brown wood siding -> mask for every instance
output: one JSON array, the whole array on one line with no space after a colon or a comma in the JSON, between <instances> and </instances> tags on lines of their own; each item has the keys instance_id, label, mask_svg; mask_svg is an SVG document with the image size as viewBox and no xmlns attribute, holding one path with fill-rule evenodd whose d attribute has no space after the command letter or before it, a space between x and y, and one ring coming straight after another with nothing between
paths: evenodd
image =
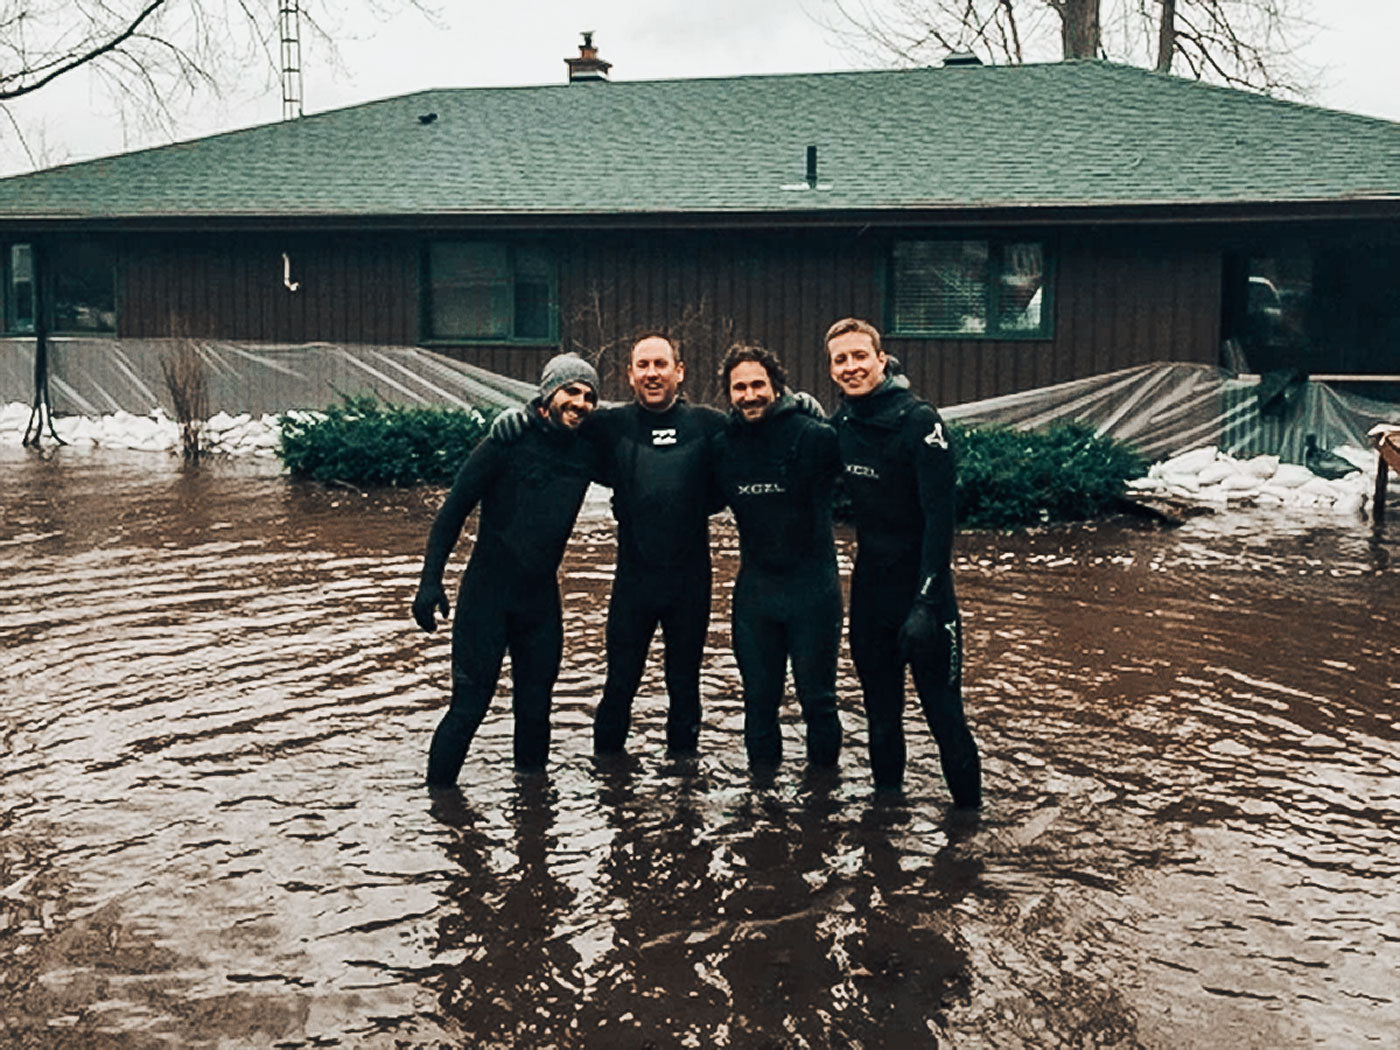
<instances>
[{"instance_id":1,"label":"brown wood siding","mask_svg":"<svg viewBox=\"0 0 1400 1050\"><path fill-rule=\"evenodd\" d=\"M248 237L183 237L135 239L127 243L121 257L121 298L120 335L127 337L187 336L278 343L327 342L408 346L417 342L418 255L416 238L371 236L335 238L291 237ZM282 252L290 254L292 280L300 285L295 293L284 287Z\"/></svg>"},{"instance_id":2,"label":"brown wood siding","mask_svg":"<svg viewBox=\"0 0 1400 1050\"><path fill-rule=\"evenodd\" d=\"M892 233L842 230L776 233L758 231L597 233L579 232L549 236L559 258L559 344L436 347L441 353L529 381L560 347L582 352L601 363L606 397L626 398L625 350L640 329L672 330L683 339L690 397L712 403L721 399L715 371L725 347L733 341L759 343L777 351L788 367L791 383L832 403L836 393L826 373L820 338L833 319L854 314L885 326L883 272ZM418 344L421 234L154 236L127 240L122 253L120 335L131 337L189 336L279 343ZM985 398L1156 360L1215 362L1218 357L1222 275L1221 252L1187 237L1102 236L1084 232L1052 242L1054 335L1047 340L888 339L888 349L902 359L916 391L943 405ZM297 293L283 287L282 251L290 253Z\"/></svg>"},{"instance_id":3,"label":"brown wood siding","mask_svg":"<svg viewBox=\"0 0 1400 1050\"><path fill-rule=\"evenodd\" d=\"M786 363L792 385L831 399L832 391L821 352L821 336L832 320L849 312L875 316L880 298L872 277L873 244L855 252L856 235L723 233L576 237L567 243L561 268L561 333L563 345L601 361L607 397L627 397L624 375L626 352L637 331L657 329L674 333L681 339L687 370L686 387L693 400L719 400L718 363L727 346L735 342L758 343L776 351Z\"/></svg>"}]
</instances>

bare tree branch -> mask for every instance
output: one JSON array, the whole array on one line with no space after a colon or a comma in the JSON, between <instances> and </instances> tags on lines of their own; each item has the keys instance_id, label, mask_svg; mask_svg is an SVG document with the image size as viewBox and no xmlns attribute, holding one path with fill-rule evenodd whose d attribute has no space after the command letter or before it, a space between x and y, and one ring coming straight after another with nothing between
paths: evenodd
<instances>
[{"instance_id":1,"label":"bare tree branch","mask_svg":"<svg viewBox=\"0 0 1400 1050\"><path fill-rule=\"evenodd\" d=\"M141 25L165 4L168 0L152 0L125 26L108 39L74 55L53 59L39 68L48 70L36 79L15 87L0 87L0 101L16 98L38 90L69 71L93 62L104 55L117 50L128 40L136 35ZM23 69L14 74L0 74L0 84L12 83L31 74L33 70Z\"/></svg>"},{"instance_id":2,"label":"bare tree branch","mask_svg":"<svg viewBox=\"0 0 1400 1050\"><path fill-rule=\"evenodd\" d=\"M1300 47L1313 26L1305 16L1307 0L827 0L836 17L826 28L848 40L858 39L870 48L875 59L895 57L902 65L939 61L951 50L971 50L986 59L1014 64L1059 58L1100 57L1170 72L1177 57L1188 76L1246 89L1302 97L1316 89L1317 75L1299 60Z\"/></svg>"},{"instance_id":3,"label":"bare tree branch","mask_svg":"<svg viewBox=\"0 0 1400 1050\"><path fill-rule=\"evenodd\" d=\"M85 71L94 78L98 91L110 100L124 129L130 120L174 133L182 113L201 100L234 91L260 95L277 82L280 66L278 42L278 4L273 0L0 0L0 105L12 125L19 126L7 106ZM348 35L348 13L356 8L382 18L411 8L432 22L439 20L431 0L300 0L302 33L311 37L322 64L333 68L340 62L336 43ZM264 81L254 90L247 88L248 73L261 69Z\"/></svg>"}]
</instances>

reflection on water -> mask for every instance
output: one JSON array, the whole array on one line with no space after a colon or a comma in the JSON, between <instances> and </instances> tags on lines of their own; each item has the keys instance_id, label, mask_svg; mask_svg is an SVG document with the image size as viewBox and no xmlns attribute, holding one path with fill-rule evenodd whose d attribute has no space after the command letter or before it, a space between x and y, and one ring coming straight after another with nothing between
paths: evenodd
<instances>
[{"instance_id":1,"label":"reflection on water","mask_svg":"<svg viewBox=\"0 0 1400 1050\"><path fill-rule=\"evenodd\" d=\"M0 449L5 481L0 528L0 736L0 1044L23 1046L1242 1046L1388 1046L1400 1021L1400 854L1393 841L1400 794L1400 600L1391 558L1400 542L1350 518L1223 515L1165 533L1108 524L1031 536L960 536L957 563L968 636L968 706L984 752L988 805L978 822L952 817L927 733L912 731L909 795L895 804L871 799L855 681L842 663L842 708L849 741L840 776L814 777L792 760L768 781L752 781L744 765L737 674L727 650L727 604L736 546L727 525L716 528L719 583L705 676L708 703L702 756L683 762L663 757L662 681L653 667L644 681L632 756L595 763L587 729L602 677L601 638L613 549L606 519L583 521L565 562L566 647L549 775L514 777L505 704L487 718L455 792L429 794L421 785L427 742L447 691L447 635L421 635L406 614L437 492L374 493L291 485L260 466L217 465L191 472L151 455ZM797 742L801 722L790 704L784 730Z\"/></svg>"}]
</instances>

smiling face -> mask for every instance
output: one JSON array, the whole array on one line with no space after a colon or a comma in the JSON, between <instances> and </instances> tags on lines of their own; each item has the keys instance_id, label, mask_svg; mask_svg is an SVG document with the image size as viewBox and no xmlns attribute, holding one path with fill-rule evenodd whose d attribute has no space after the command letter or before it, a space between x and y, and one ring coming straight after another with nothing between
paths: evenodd
<instances>
[{"instance_id":1,"label":"smiling face","mask_svg":"<svg viewBox=\"0 0 1400 1050\"><path fill-rule=\"evenodd\" d=\"M729 374L728 391L732 406L740 411L746 421L752 422L762 417L776 401L776 394L767 370L764 365L756 361L741 361L733 366Z\"/></svg>"},{"instance_id":2,"label":"smiling face","mask_svg":"<svg viewBox=\"0 0 1400 1050\"><path fill-rule=\"evenodd\" d=\"M660 336L649 336L641 340L633 347L628 368L628 380L637 400L644 408L659 412L668 409L676 399L679 387L684 378L684 364L678 360L674 349L668 340Z\"/></svg>"},{"instance_id":3,"label":"smiling face","mask_svg":"<svg viewBox=\"0 0 1400 1050\"><path fill-rule=\"evenodd\" d=\"M873 340L866 332L848 331L832 337L827 345L831 378L836 382L847 397L857 398L873 392L884 380L886 356L884 352L875 348Z\"/></svg>"},{"instance_id":4,"label":"smiling face","mask_svg":"<svg viewBox=\"0 0 1400 1050\"><path fill-rule=\"evenodd\" d=\"M552 421L570 429L577 428L580 424L594 409L597 403L597 394L591 386L583 382L572 382L556 390L544 410Z\"/></svg>"}]
</instances>

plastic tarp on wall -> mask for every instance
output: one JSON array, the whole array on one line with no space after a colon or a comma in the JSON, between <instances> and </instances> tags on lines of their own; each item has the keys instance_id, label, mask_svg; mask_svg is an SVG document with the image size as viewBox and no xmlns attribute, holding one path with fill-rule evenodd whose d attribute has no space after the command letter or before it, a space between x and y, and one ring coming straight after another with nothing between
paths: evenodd
<instances>
[{"instance_id":1,"label":"plastic tarp on wall","mask_svg":"<svg viewBox=\"0 0 1400 1050\"><path fill-rule=\"evenodd\" d=\"M206 367L210 412L273 414L296 409L321 409L343 395L374 394L385 402L479 407L516 405L534 395L536 387L420 348L318 344L287 346L196 340L192 344ZM160 364L175 348L174 340L51 338L49 342L49 385L55 414L100 416L120 410L142 416L158 406L172 410ZM34 339L13 339L0 342L0 402L32 402L34 394Z\"/></svg>"},{"instance_id":2,"label":"plastic tarp on wall","mask_svg":"<svg viewBox=\"0 0 1400 1050\"><path fill-rule=\"evenodd\" d=\"M939 409L945 418L968 424L1001 424L1023 429L1040 429L1059 422L1077 422L1093 427L1096 433L1125 441L1150 458L1160 458L1210 444L1239 458L1268 452L1290 463L1303 463L1307 437L1312 435L1322 450L1345 445L1367 447L1367 432L1378 422L1400 422L1400 405L1351 395L1300 377L1245 377L1208 365L1160 363L1140 366L1000 397Z\"/></svg>"},{"instance_id":3,"label":"plastic tarp on wall","mask_svg":"<svg viewBox=\"0 0 1400 1050\"><path fill-rule=\"evenodd\" d=\"M1303 462L1308 434L1324 449L1367 445L1367 432L1378 422L1400 423L1400 405L1354 396L1299 377L1244 377L1206 364L1151 364L990 399L940 408L945 418L971 424L1004 424L1030 430L1072 420L1129 443L1153 459L1211 444L1238 458L1267 452L1295 464ZM286 346L213 341L193 341L208 375L210 412L259 415L325 407L343 395L372 393L386 402L480 407L517 405L535 394L535 386L416 347L310 344ZM157 406L172 410L160 364L176 348L173 340L51 338L49 387L56 414L96 417L122 411L144 416ZM0 340L0 403L33 401L33 339Z\"/></svg>"}]
</instances>

